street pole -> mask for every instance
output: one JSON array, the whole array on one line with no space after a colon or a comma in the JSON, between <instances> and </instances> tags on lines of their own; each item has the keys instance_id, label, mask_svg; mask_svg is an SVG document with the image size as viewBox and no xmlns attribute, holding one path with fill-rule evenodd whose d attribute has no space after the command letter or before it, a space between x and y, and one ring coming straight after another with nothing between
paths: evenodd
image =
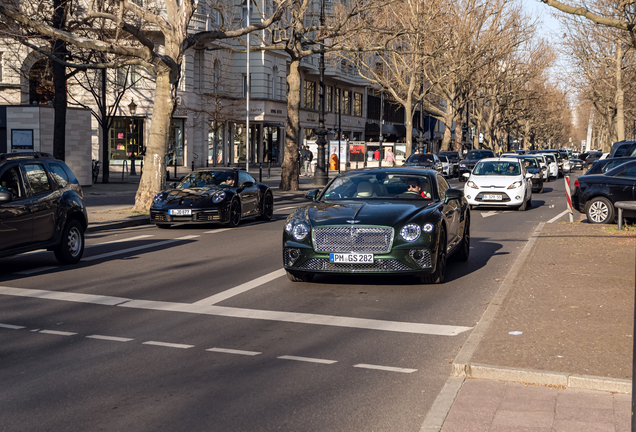
<instances>
[{"instance_id":1,"label":"street pole","mask_svg":"<svg viewBox=\"0 0 636 432\"><path fill-rule=\"evenodd\" d=\"M341 132L341 108L340 101L338 101L338 138L339 156L338 156L340 159L340 150L342 133ZM346 157L345 159L345 167L347 170L348 166L348 161ZM339 159L339 173L340 171L340 163L341 161Z\"/></svg>"},{"instance_id":2,"label":"street pole","mask_svg":"<svg viewBox=\"0 0 636 432\"><path fill-rule=\"evenodd\" d=\"M316 185L323 186L327 185L328 181L328 175L326 171L325 160L325 146L327 142L326 136L328 132L325 127L325 90L324 75L325 71L324 54L324 46L321 41L320 46L319 74L320 72L320 101L319 126L315 132L317 136L316 142L318 147L317 164L314 176L314 182ZM321 38L323 34L324 24L324 0L321 0L320 16Z\"/></svg>"},{"instance_id":3,"label":"street pole","mask_svg":"<svg viewBox=\"0 0 636 432\"><path fill-rule=\"evenodd\" d=\"M381 167L382 154L383 134L382 135L383 127L383 123L384 101L384 95L382 90L381 92L381 101L380 118L379 139L379 149L380 159L379 164ZM367 159L366 155L365 154L365 159Z\"/></svg>"},{"instance_id":4,"label":"street pole","mask_svg":"<svg viewBox=\"0 0 636 432\"><path fill-rule=\"evenodd\" d=\"M424 145L425 137L424 139L423 122L423 101L421 101L420 104L420 125L419 132L417 140L420 153L424 153L423 149ZM427 151L430 151L430 148L427 148Z\"/></svg>"},{"instance_id":5,"label":"street pole","mask_svg":"<svg viewBox=\"0 0 636 432\"><path fill-rule=\"evenodd\" d=\"M246 84L246 129L245 133L246 159L246 172L249 172L249 157L250 135L250 129L249 121L250 109L249 107L250 95L250 33L247 33L246 65L247 69ZM250 25L250 4L251 0L247 0L247 27L251 26Z\"/></svg>"}]
</instances>

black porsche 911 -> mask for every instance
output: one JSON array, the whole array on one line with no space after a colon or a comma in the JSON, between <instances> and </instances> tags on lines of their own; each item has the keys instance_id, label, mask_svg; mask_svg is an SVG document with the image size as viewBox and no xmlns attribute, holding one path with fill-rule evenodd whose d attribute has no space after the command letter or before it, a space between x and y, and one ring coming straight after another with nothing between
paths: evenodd
<instances>
[{"instance_id":1,"label":"black porsche 911","mask_svg":"<svg viewBox=\"0 0 636 432\"><path fill-rule=\"evenodd\" d=\"M462 191L451 188L441 174L435 171L415 168L379 168L345 173L333 179L322 191L312 190L306 194L313 202L297 210L287 218L283 234L283 264L291 281L310 281L318 273L330 274L345 273L413 275L419 277L423 283L442 283L445 277L447 258L453 255L460 261L467 261L470 250L470 209Z\"/></svg>"},{"instance_id":2,"label":"black porsche 911","mask_svg":"<svg viewBox=\"0 0 636 432\"><path fill-rule=\"evenodd\" d=\"M207 169L196 171L183 177L178 184L173 182L170 189L157 194L150 209L150 220L160 228L169 228L172 224L191 223L199 224L219 222L234 227L238 226L242 218L251 217L256 217L262 220L270 220L273 215L273 195L268 186L257 182L252 176L243 170L231 169Z\"/></svg>"}]
</instances>

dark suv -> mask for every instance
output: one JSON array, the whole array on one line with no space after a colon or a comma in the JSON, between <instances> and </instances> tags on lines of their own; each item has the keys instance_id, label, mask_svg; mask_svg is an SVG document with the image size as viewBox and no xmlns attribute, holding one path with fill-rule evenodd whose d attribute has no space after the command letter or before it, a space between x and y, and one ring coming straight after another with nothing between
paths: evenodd
<instances>
[{"instance_id":1,"label":"dark suv","mask_svg":"<svg viewBox=\"0 0 636 432\"><path fill-rule=\"evenodd\" d=\"M12 255L39 249L53 250L58 261L63 264L74 264L80 260L84 251L84 237L88 219L83 200L83 192L77 179L66 164L47 153L34 152L0 154L0 257Z\"/></svg>"}]
</instances>

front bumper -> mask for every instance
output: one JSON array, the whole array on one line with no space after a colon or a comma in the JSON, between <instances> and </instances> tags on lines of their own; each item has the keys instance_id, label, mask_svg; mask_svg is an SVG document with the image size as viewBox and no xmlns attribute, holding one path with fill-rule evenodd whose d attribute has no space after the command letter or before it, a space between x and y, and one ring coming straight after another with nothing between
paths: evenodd
<instances>
[{"instance_id":1,"label":"front bumper","mask_svg":"<svg viewBox=\"0 0 636 432\"><path fill-rule=\"evenodd\" d=\"M178 216L169 214L169 210L157 209L150 208L150 222L157 224L202 224L218 222L224 223L229 221L229 209L191 209L192 214L187 216Z\"/></svg>"},{"instance_id":2,"label":"front bumper","mask_svg":"<svg viewBox=\"0 0 636 432\"><path fill-rule=\"evenodd\" d=\"M485 188L475 189L466 187L464 190L465 197L470 205L479 206L517 207L524 203L525 191L521 188L514 189L510 190L501 188L493 189L483 189ZM500 196L502 199L492 199L493 196ZM484 195L490 195L491 197L484 197Z\"/></svg>"}]
</instances>

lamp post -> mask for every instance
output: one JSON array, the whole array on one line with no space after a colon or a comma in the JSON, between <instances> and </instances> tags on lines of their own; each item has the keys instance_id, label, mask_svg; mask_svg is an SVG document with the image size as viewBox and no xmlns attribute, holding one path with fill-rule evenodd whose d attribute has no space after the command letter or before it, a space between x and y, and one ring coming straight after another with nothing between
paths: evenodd
<instances>
[{"instance_id":1,"label":"lamp post","mask_svg":"<svg viewBox=\"0 0 636 432\"><path fill-rule=\"evenodd\" d=\"M131 98L131 102L128 106L131 117L130 123L134 127L132 128L135 132L133 140L136 144L134 145L138 145L138 135L136 129L136 125L134 125L134 120L131 116L134 116L136 112L137 106ZM131 168L130 175L136 175L135 162L135 150L133 146L131 149L131 157L130 155L131 163Z\"/></svg>"},{"instance_id":2,"label":"lamp post","mask_svg":"<svg viewBox=\"0 0 636 432\"><path fill-rule=\"evenodd\" d=\"M325 91L324 74L325 70L324 55L324 47L323 43L320 43L320 58L319 62L320 84L320 102L319 125L315 132L317 136L316 143L318 148L317 163L316 169L314 175L314 182L316 185L323 186L327 185L328 179L328 175L326 171L325 160L325 146L327 142L326 136L328 132L325 126ZM321 0L320 11L321 38L324 25L324 0Z\"/></svg>"},{"instance_id":3,"label":"lamp post","mask_svg":"<svg viewBox=\"0 0 636 432\"><path fill-rule=\"evenodd\" d=\"M423 120L423 100L420 104L420 112L419 133L417 138L418 148L420 153L424 153L424 150L423 152L425 137L424 139ZM429 150L431 149L426 149Z\"/></svg>"}]
</instances>

